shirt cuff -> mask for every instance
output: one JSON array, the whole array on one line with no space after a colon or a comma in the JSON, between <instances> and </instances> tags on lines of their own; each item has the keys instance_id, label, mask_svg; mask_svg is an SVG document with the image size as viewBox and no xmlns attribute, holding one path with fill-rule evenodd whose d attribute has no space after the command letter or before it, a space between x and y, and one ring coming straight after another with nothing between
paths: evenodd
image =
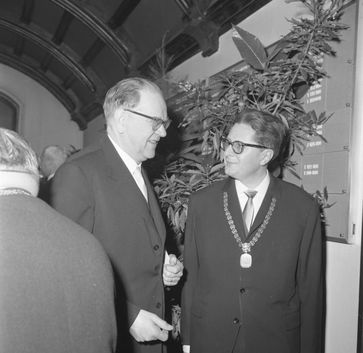
<instances>
[{"instance_id":1,"label":"shirt cuff","mask_svg":"<svg viewBox=\"0 0 363 353\"><path fill-rule=\"evenodd\" d=\"M184 345L182 346L183 352L184 353L190 353L190 345Z\"/></svg>"}]
</instances>

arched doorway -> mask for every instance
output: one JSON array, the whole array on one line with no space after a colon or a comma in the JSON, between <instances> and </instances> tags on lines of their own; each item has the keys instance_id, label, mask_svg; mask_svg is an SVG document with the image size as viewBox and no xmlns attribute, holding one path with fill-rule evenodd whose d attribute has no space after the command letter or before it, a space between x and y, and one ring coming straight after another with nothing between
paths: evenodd
<instances>
[{"instance_id":1,"label":"arched doorway","mask_svg":"<svg viewBox=\"0 0 363 353\"><path fill-rule=\"evenodd\" d=\"M19 111L17 103L15 102L9 97L5 94L0 92L0 127L10 129L16 131L18 131L18 111Z\"/></svg>"}]
</instances>

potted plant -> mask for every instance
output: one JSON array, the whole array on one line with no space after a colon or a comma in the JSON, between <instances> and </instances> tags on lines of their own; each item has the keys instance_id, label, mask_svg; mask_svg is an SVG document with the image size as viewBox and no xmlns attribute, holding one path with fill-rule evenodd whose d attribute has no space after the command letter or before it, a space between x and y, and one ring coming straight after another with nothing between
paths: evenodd
<instances>
[{"instance_id":1,"label":"potted plant","mask_svg":"<svg viewBox=\"0 0 363 353\"><path fill-rule=\"evenodd\" d=\"M273 168L277 174L282 174L285 168L294 173L293 164L290 159L294 151L303 152L306 142L314 136L324 139L317 130L318 126L323 124L330 118L324 113L318 115L313 111L305 111L301 101L311 85L327 76L321 64L321 55L336 55L328 42L339 41L340 32L348 27L339 21L343 12L343 1L306 0L301 2L311 11L311 18L290 19L292 26L290 33L270 48L264 48L258 38L239 27L233 25L233 40L246 64L239 70L228 70L214 78L207 87L203 82L193 83L187 82L171 83L182 88L184 92L184 114L179 120L179 130L180 148L166 157L166 166L161 176L155 180L154 185L162 207L175 234L178 244L182 245L186 219L189 194L225 177L220 157L220 138L226 131L231 123L236 112L246 108L252 108L269 112L283 120L289 130L289 140ZM330 207L327 201L327 191L317 191L316 196L323 207ZM164 84L170 85L170 81L164 74ZM161 58L166 54L161 52Z\"/></svg>"}]
</instances>

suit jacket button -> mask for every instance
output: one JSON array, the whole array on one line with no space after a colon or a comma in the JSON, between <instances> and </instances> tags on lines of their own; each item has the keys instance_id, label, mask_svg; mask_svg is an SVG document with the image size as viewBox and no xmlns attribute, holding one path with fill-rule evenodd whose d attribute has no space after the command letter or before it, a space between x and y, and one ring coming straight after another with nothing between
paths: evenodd
<instances>
[{"instance_id":1,"label":"suit jacket button","mask_svg":"<svg viewBox=\"0 0 363 353\"><path fill-rule=\"evenodd\" d=\"M159 245L154 245L153 249L156 251L159 250Z\"/></svg>"},{"instance_id":2,"label":"suit jacket button","mask_svg":"<svg viewBox=\"0 0 363 353\"><path fill-rule=\"evenodd\" d=\"M246 288L241 288L240 291L241 294L244 294L246 290L244 289Z\"/></svg>"},{"instance_id":3,"label":"suit jacket button","mask_svg":"<svg viewBox=\"0 0 363 353\"><path fill-rule=\"evenodd\" d=\"M233 321L234 324L238 324L239 323L239 319L237 318L236 317Z\"/></svg>"},{"instance_id":4,"label":"suit jacket button","mask_svg":"<svg viewBox=\"0 0 363 353\"><path fill-rule=\"evenodd\" d=\"M158 310L161 306L161 303L159 302L157 304L156 302L156 307Z\"/></svg>"}]
</instances>

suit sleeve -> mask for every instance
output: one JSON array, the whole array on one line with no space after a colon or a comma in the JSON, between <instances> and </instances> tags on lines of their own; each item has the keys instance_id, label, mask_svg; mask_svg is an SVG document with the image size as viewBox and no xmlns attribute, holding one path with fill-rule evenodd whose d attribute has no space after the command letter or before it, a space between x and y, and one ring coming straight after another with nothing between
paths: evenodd
<instances>
[{"instance_id":1,"label":"suit sleeve","mask_svg":"<svg viewBox=\"0 0 363 353\"><path fill-rule=\"evenodd\" d=\"M322 247L322 243L321 222L319 206L316 202L310 209L301 245L297 284L300 296L301 306L301 353L320 353L322 345L323 325L323 267L322 262L323 258Z\"/></svg>"},{"instance_id":2,"label":"suit sleeve","mask_svg":"<svg viewBox=\"0 0 363 353\"><path fill-rule=\"evenodd\" d=\"M184 286L182 291L181 312L181 327L182 345L190 345L191 321L191 311L193 296L193 291L197 279L198 265L198 255L195 237L195 227L197 215L196 212L197 209L193 201L193 195L190 200L189 204L184 243L184 253L183 255L186 274Z\"/></svg>"},{"instance_id":3,"label":"suit sleeve","mask_svg":"<svg viewBox=\"0 0 363 353\"><path fill-rule=\"evenodd\" d=\"M55 174L51 192L51 204L56 210L74 221L92 233L93 231L94 218L93 205L93 193L89 185L89 181L84 171L76 164L71 162L67 162L60 167Z\"/></svg>"}]
</instances>

